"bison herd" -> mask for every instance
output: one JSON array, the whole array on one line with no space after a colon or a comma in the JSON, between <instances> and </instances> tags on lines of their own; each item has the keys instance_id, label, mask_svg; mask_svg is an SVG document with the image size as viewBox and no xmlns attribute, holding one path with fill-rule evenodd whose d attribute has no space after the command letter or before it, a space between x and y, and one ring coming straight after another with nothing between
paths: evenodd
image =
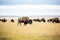
<instances>
[{"instance_id":1,"label":"bison herd","mask_svg":"<svg viewBox=\"0 0 60 40\"><path fill-rule=\"evenodd\" d=\"M56 23L60 23L60 19L55 17L53 18L51 18L47 20L45 20L45 18L38 19L40 18L34 19L29 19L29 17L21 17L23 18L18 18L18 23L16 23L21 25L22 22L24 25L31 24L34 22L32 21L39 22L49 22ZM4 23L8 21L4 18L2 19L0 19L0 21L4 22ZM15 22L14 19L11 19L11 22Z\"/></svg>"}]
</instances>

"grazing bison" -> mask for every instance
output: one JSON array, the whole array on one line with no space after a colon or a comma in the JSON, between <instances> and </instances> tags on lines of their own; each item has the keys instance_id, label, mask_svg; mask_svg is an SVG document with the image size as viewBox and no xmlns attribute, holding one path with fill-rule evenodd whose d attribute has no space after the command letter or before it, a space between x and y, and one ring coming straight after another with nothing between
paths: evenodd
<instances>
[{"instance_id":1,"label":"grazing bison","mask_svg":"<svg viewBox=\"0 0 60 40\"><path fill-rule=\"evenodd\" d=\"M2 22L6 22L7 21L4 17L4 19L2 19Z\"/></svg>"},{"instance_id":2,"label":"grazing bison","mask_svg":"<svg viewBox=\"0 0 60 40\"><path fill-rule=\"evenodd\" d=\"M38 17L37 19L33 19L33 21L37 22L41 22L41 21Z\"/></svg>"},{"instance_id":3,"label":"grazing bison","mask_svg":"<svg viewBox=\"0 0 60 40\"><path fill-rule=\"evenodd\" d=\"M41 21L46 22L45 18L42 18Z\"/></svg>"},{"instance_id":4,"label":"grazing bison","mask_svg":"<svg viewBox=\"0 0 60 40\"><path fill-rule=\"evenodd\" d=\"M11 22L14 22L13 18L12 20L11 18Z\"/></svg>"},{"instance_id":5,"label":"grazing bison","mask_svg":"<svg viewBox=\"0 0 60 40\"><path fill-rule=\"evenodd\" d=\"M53 24L55 22L56 23L60 23L60 22L59 18L53 18L52 20Z\"/></svg>"},{"instance_id":6,"label":"grazing bison","mask_svg":"<svg viewBox=\"0 0 60 40\"><path fill-rule=\"evenodd\" d=\"M49 19L46 21L51 22L52 22L52 19Z\"/></svg>"},{"instance_id":7,"label":"grazing bison","mask_svg":"<svg viewBox=\"0 0 60 40\"><path fill-rule=\"evenodd\" d=\"M32 20L29 20L29 17L21 17L23 18L18 18L18 25L20 22L20 26L22 22L23 23L25 24L23 25L32 24Z\"/></svg>"},{"instance_id":8,"label":"grazing bison","mask_svg":"<svg viewBox=\"0 0 60 40\"><path fill-rule=\"evenodd\" d=\"M31 24L32 24L32 20L28 20L30 21L26 21L25 20L24 25Z\"/></svg>"},{"instance_id":9,"label":"grazing bison","mask_svg":"<svg viewBox=\"0 0 60 40\"><path fill-rule=\"evenodd\" d=\"M53 18L46 20L49 22L56 23L60 23L60 19L58 18Z\"/></svg>"}]
</instances>

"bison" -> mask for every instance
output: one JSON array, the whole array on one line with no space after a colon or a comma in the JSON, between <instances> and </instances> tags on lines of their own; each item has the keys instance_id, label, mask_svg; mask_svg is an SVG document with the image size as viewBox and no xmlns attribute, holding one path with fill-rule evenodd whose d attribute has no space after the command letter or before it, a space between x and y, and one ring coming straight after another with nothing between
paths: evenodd
<instances>
[{"instance_id":1,"label":"bison","mask_svg":"<svg viewBox=\"0 0 60 40\"><path fill-rule=\"evenodd\" d=\"M13 18L12 20L11 18L11 22L14 22Z\"/></svg>"},{"instance_id":2,"label":"bison","mask_svg":"<svg viewBox=\"0 0 60 40\"><path fill-rule=\"evenodd\" d=\"M60 19L58 18L53 18L46 20L49 22L56 23L60 23Z\"/></svg>"},{"instance_id":3,"label":"bison","mask_svg":"<svg viewBox=\"0 0 60 40\"><path fill-rule=\"evenodd\" d=\"M51 22L52 22L52 19L49 19L46 21Z\"/></svg>"},{"instance_id":4,"label":"bison","mask_svg":"<svg viewBox=\"0 0 60 40\"><path fill-rule=\"evenodd\" d=\"M29 20L29 17L21 17L23 18L18 18L18 25L20 22L20 26L22 22L23 23L25 24L23 25L32 24L32 20Z\"/></svg>"},{"instance_id":5,"label":"bison","mask_svg":"<svg viewBox=\"0 0 60 40\"><path fill-rule=\"evenodd\" d=\"M57 23L60 23L60 22L59 18L53 18L52 22L55 23L53 22Z\"/></svg>"},{"instance_id":6,"label":"bison","mask_svg":"<svg viewBox=\"0 0 60 40\"><path fill-rule=\"evenodd\" d=\"M5 22L7 21L7 20L5 18L0 21Z\"/></svg>"},{"instance_id":7,"label":"bison","mask_svg":"<svg viewBox=\"0 0 60 40\"><path fill-rule=\"evenodd\" d=\"M46 22L45 18L42 18L41 21Z\"/></svg>"},{"instance_id":8,"label":"bison","mask_svg":"<svg viewBox=\"0 0 60 40\"><path fill-rule=\"evenodd\" d=\"M33 19L33 21L37 22L41 22L41 21L38 17L37 19Z\"/></svg>"},{"instance_id":9,"label":"bison","mask_svg":"<svg viewBox=\"0 0 60 40\"><path fill-rule=\"evenodd\" d=\"M30 21L26 21L25 20L24 25L31 24L32 24L32 20L28 20Z\"/></svg>"}]
</instances>

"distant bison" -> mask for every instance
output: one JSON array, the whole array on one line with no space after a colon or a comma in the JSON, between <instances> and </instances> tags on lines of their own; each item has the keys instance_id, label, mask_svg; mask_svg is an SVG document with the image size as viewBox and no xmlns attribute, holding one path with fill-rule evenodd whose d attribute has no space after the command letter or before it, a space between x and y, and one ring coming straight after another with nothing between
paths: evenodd
<instances>
[{"instance_id":1,"label":"distant bison","mask_svg":"<svg viewBox=\"0 0 60 40\"><path fill-rule=\"evenodd\" d=\"M7 20L5 18L1 20L3 22L7 22Z\"/></svg>"},{"instance_id":2,"label":"distant bison","mask_svg":"<svg viewBox=\"0 0 60 40\"><path fill-rule=\"evenodd\" d=\"M52 22L52 19L49 19L46 21L51 22Z\"/></svg>"},{"instance_id":3,"label":"distant bison","mask_svg":"<svg viewBox=\"0 0 60 40\"><path fill-rule=\"evenodd\" d=\"M11 22L14 22L13 18L12 20L11 18Z\"/></svg>"},{"instance_id":4,"label":"distant bison","mask_svg":"<svg viewBox=\"0 0 60 40\"><path fill-rule=\"evenodd\" d=\"M33 21L37 22L41 22L41 21L38 17L37 19L33 19Z\"/></svg>"},{"instance_id":5,"label":"distant bison","mask_svg":"<svg viewBox=\"0 0 60 40\"><path fill-rule=\"evenodd\" d=\"M42 18L41 21L46 22L45 18Z\"/></svg>"},{"instance_id":6,"label":"distant bison","mask_svg":"<svg viewBox=\"0 0 60 40\"><path fill-rule=\"evenodd\" d=\"M60 23L60 19L58 18L53 18L46 20L49 22L56 23Z\"/></svg>"},{"instance_id":7,"label":"distant bison","mask_svg":"<svg viewBox=\"0 0 60 40\"><path fill-rule=\"evenodd\" d=\"M32 20L29 20L29 17L21 17L23 18L18 18L18 25L20 22L20 26L22 22L23 23L25 24L23 25L32 24Z\"/></svg>"}]
</instances>

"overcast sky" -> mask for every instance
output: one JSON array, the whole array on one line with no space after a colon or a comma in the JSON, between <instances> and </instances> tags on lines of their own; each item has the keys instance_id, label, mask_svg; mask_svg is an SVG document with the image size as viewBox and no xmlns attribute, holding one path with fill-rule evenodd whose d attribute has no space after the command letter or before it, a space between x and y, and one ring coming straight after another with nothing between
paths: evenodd
<instances>
[{"instance_id":1,"label":"overcast sky","mask_svg":"<svg viewBox=\"0 0 60 40\"><path fill-rule=\"evenodd\" d=\"M9 16L7 15L14 16L26 16L39 15L60 15L60 0L0 0L0 16L5 16L3 15L7 16L5 15Z\"/></svg>"}]
</instances>

